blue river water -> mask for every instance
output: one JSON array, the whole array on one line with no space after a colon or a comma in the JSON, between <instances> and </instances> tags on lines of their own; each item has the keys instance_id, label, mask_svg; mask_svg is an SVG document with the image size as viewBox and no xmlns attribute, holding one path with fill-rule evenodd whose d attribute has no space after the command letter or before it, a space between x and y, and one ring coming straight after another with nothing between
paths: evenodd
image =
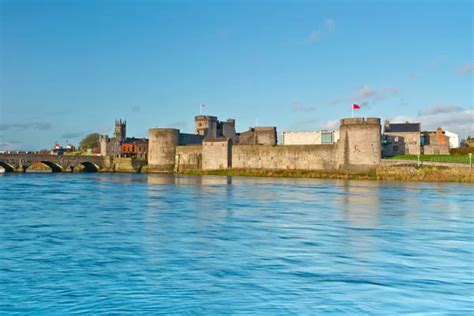
<instances>
[{"instance_id":1,"label":"blue river water","mask_svg":"<svg viewBox=\"0 0 474 316\"><path fill-rule=\"evenodd\" d=\"M310 315L326 313L375 314L424 313L465 315L474 312L474 186L463 184L294 179L124 174L7 174L0 177L0 314L68 314L72 313L103 314L231 314Z\"/></svg>"}]
</instances>

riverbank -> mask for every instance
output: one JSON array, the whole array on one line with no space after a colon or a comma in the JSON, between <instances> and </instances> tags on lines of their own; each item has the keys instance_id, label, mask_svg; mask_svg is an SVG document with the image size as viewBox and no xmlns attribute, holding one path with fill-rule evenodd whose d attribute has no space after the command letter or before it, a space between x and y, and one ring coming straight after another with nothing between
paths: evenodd
<instances>
[{"instance_id":1,"label":"riverbank","mask_svg":"<svg viewBox=\"0 0 474 316\"><path fill-rule=\"evenodd\" d=\"M298 170L282 170L260 169L232 169L210 170L187 170L178 172L178 174L191 175L209 175L232 176L269 177L300 178L331 179L377 180L396 181L415 181L438 182L453 182L474 183L474 171L465 168L427 167L379 167L369 172L363 173L347 173L336 171L320 171Z\"/></svg>"}]
</instances>

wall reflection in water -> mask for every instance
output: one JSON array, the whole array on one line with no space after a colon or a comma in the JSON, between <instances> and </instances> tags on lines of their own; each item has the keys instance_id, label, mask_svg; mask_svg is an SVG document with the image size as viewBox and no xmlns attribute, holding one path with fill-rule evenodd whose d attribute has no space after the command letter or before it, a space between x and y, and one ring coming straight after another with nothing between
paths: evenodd
<instances>
[{"instance_id":1,"label":"wall reflection in water","mask_svg":"<svg viewBox=\"0 0 474 316\"><path fill-rule=\"evenodd\" d=\"M472 281L474 250L472 237L474 224L472 185L296 179L126 174L72 174L24 175L16 174L3 177L0 182L1 202L0 241L0 306L7 308L6 313L89 314L105 312L113 314L139 310L169 314L290 314L315 315L333 312L344 314L469 314L473 307L474 285Z\"/></svg>"}]
</instances>

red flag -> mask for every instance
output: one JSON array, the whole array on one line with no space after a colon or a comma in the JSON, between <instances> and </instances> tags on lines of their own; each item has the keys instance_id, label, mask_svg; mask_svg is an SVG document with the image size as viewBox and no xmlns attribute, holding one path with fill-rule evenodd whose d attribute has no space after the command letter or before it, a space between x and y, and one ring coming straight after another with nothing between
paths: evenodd
<instances>
[{"instance_id":1,"label":"red flag","mask_svg":"<svg viewBox=\"0 0 474 316\"><path fill-rule=\"evenodd\" d=\"M352 107L352 109L356 110L361 108L360 107L358 104L353 104Z\"/></svg>"}]
</instances>

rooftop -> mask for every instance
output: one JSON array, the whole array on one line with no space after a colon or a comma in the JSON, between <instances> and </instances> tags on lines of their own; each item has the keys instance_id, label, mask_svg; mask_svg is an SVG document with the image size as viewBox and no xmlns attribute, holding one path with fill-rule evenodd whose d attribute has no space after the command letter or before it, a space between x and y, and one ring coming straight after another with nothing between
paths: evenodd
<instances>
[{"instance_id":1,"label":"rooftop","mask_svg":"<svg viewBox=\"0 0 474 316\"><path fill-rule=\"evenodd\" d=\"M420 123L390 123L386 125L385 124L384 131L387 132L420 132Z\"/></svg>"}]
</instances>

